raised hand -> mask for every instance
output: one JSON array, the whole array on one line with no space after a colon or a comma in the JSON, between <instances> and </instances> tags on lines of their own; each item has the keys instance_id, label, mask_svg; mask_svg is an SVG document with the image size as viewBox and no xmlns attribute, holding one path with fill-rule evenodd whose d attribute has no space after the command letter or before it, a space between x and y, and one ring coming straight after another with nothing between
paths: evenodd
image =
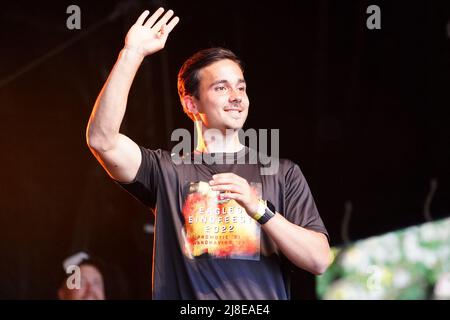
<instances>
[{"instance_id":1,"label":"raised hand","mask_svg":"<svg viewBox=\"0 0 450 320\"><path fill-rule=\"evenodd\" d=\"M144 11L137 20L135 24L131 27L127 34L125 41L125 48L134 50L144 57L152 54L164 48L167 39L169 34L181 19L175 17L169 21L169 20L173 15L175 13L171 10L168 11L161 17L164 12L164 8L160 8L152 14L144 24L145 20L149 14L148 10Z\"/></svg>"}]
</instances>

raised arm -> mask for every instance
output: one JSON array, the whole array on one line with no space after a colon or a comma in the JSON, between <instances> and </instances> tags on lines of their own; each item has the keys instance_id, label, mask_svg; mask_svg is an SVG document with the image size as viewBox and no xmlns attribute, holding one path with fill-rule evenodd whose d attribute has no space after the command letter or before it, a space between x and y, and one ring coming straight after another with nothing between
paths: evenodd
<instances>
[{"instance_id":1,"label":"raised arm","mask_svg":"<svg viewBox=\"0 0 450 320\"><path fill-rule=\"evenodd\" d=\"M124 46L119 55L118 59L111 72L98 97L89 120L86 132L87 143L93 154L112 178L122 182L130 182L135 178L141 162L141 155L138 145L129 138L119 132L126 108L129 91L136 73L144 58L164 48L167 39L169 34L179 21L178 17L171 18L174 14L171 9L162 16L164 9L160 8L146 21L150 11L144 11L127 33Z\"/></svg>"}]
</instances>

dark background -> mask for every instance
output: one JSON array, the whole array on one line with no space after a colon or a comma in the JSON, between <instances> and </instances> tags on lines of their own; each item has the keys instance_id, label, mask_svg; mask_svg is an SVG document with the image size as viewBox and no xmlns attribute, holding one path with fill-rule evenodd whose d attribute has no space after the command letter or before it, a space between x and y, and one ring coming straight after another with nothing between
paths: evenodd
<instances>
[{"instance_id":1,"label":"dark background","mask_svg":"<svg viewBox=\"0 0 450 320\"><path fill-rule=\"evenodd\" d=\"M298 163L307 179L334 245L425 222L423 207L433 177L439 183L430 206L432 219L447 217L450 212L450 136L449 115L450 42L447 32L450 10L448 1L230 1L15 1L2 4L0 15L0 126L1 165L0 178L0 299L54 299L61 279L61 261L73 252L86 249L99 256L108 266L107 284L110 297L143 299L150 297L152 236L142 230L144 223L152 223L152 216L145 208L114 184L92 156L85 143L85 128L95 100L122 47L126 32L144 9L154 10L161 5L174 10L181 20L170 36L164 50L145 60L132 87L122 131L138 143L150 148L171 148L170 133L177 127L192 129L192 123L181 110L176 88L176 74L183 61L197 50L212 46L224 46L233 50L247 64L245 73L251 105L247 128L280 128L280 155ZM301 271L294 273L293 299L314 298L314 278ZM381 30L368 30L366 7L375 3L381 7ZM66 7L76 3L81 9L81 30L68 30ZM345 203L350 201L353 210L349 219L344 219Z\"/></svg>"}]
</instances>

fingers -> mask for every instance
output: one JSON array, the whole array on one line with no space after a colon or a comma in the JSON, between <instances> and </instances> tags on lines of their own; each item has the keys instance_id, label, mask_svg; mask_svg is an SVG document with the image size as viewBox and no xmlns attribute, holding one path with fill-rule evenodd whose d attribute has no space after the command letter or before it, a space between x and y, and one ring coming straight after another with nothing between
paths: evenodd
<instances>
[{"instance_id":1,"label":"fingers","mask_svg":"<svg viewBox=\"0 0 450 320\"><path fill-rule=\"evenodd\" d=\"M221 191L230 191L240 193L244 192L243 191L248 185L248 183L246 187L246 180L237 175L233 173L222 173L213 175L213 180L209 181L209 185L210 185L212 190Z\"/></svg>"},{"instance_id":2,"label":"fingers","mask_svg":"<svg viewBox=\"0 0 450 320\"><path fill-rule=\"evenodd\" d=\"M237 193L242 193L242 191L241 187L236 185L230 184L224 184L220 185L212 186L211 189L217 191L227 191Z\"/></svg>"},{"instance_id":3,"label":"fingers","mask_svg":"<svg viewBox=\"0 0 450 320\"><path fill-rule=\"evenodd\" d=\"M145 22L145 18L148 16L149 12L148 10L145 10L139 17L136 22L137 25L141 25L142 27L144 20Z\"/></svg>"},{"instance_id":4,"label":"fingers","mask_svg":"<svg viewBox=\"0 0 450 320\"><path fill-rule=\"evenodd\" d=\"M148 19L144 25L144 26L148 27L152 27L153 23L154 24L164 11L164 9L162 8L160 8L154 12L152 16Z\"/></svg>"},{"instance_id":5,"label":"fingers","mask_svg":"<svg viewBox=\"0 0 450 320\"><path fill-rule=\"evenodd\" d=\"M241 201L245 198L240 194L236 193L225 193L220 195L221 199L233 199L237 201Z\"/></svg>"},{"instance_id":6,"label":"fingers","mask_svg":"<svg viewBox=\"0 0 450 320\"><path fill-rule=\"evenodd\" d=\"M226 180L233 179L234 177L238 177L238 176L232 173L220 173L212 176L214 182L220 182L224 180L225 178Z\"/></svg>"},{"instance_id":7,"label":"fingers","mask_svg":"<svg viewBox=\"0 0 450 320\"><path fill-rule=\"evenodd\" d=\"M155 24L155 23L161 16L165 9L161 7L153 13L153 15L144 23L145 20L149 13L147 9L141 15L136 22L136 24L141 25L152 28L156 33L162 35L170 33L180 20L179 17L174 17L168 25L167 23L174 13L172 10L167 11L161 19Z\"/></svg>"},{"instance_id":8,"label":"fingers","mask_svg":"<svg viewBox=\"0 0 450 320\"><path fill-rule=\"evenodd\" d=\"M166 33L170 33L173 29L178 23L180 21L179 16L178 18L177 16L173 18L166 27L164 31Z\"/></svg>"},{"instance_id":9,"label":"fingers","mask_svg":"<svg viewBox=\"0 0 450 320\"><path fill-rule=\"evenodd\" d=\"M161 28L162 25L167 23L168 20L173 16L174 12L172 10L168 10L164 15L152 28L154 31L158 32Z\"/></svg>"},{"instance_id":10,"label":"fingers","mask_svg":"<svg viewBox=\"0 0 450 320\"><path fill-rule=\"evenodd\" d=\"M223 184L235 183L241 185L248 185L248 181L243 178L233 173L223 173L219 174L213 175L213 180L210 181L210 185Z\"/></svg>"}]
</instances>

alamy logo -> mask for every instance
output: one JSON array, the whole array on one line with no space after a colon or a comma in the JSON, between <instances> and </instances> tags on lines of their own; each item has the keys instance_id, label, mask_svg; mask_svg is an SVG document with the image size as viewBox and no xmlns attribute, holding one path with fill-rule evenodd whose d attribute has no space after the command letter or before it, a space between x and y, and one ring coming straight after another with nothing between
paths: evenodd
<instances>
[{"instance_id":1,"label":"alamy logo","mask_svg":"<svg viewBox=\"0 0 450 320\"><path fill-rule=\"evenodd\" d=\"M369 30L377 29L381 29L381 10L379 6L375 5L369 5L366 11L367 14L372 14L367 18L366 23L366 25Z\"/></svg>"},{"instance_id":2,"label":"alamy logo","mask_svg":"<svg viewBox=\"0 0 450 320\"><path fill-rule=\"evenodd\" d=\"M77 30L81 29L81 10L79 6L77 5L71 5L67 7L66 12L68 14L72 14L67 18L66 23L66 27L70 30L77 29Z\"/></svg>"},{"instance_id":3,"label":"alamy logo","mask_svg":"<svg viewBox=\"0 0 450 320\"><path fill-rule=\"evenodd\" d=\"M238 132L239 140L242 142L248 140L248 146L249 150L258 152L254 156L237 158L237 159L225 157L221 154L197 154L193 157L184 157L183 155L189 154L193 150L192 145L196 146L198 139L197 132L194 127L194 139L193 144L191 134L187 129L180 128L173 131L171 137L171 141L180 141L171 149L172 161L176 164L198 164L202 163L211 164L262 164L260 171L261 175L273 175L277 173L279 166L279 129L259 129L258 131L254 129L240 130ZM203 138L207 141L220 141L224 138L222 134L218 129L207 129L203 134ZM227 129L226 136L230 138L235 130L231 129ZM268 154L270 141L270 157ZM227 142L224 142L225 147Z\"/></svg>"},{"instance_id":4,"label":"alamy logo","mask_svg":"<svg viewBox=\"0 0 450 320\"><path fill-rule=\"evenodd\" d=\"M67 288L70 289L80 289L81 287L81 271L79 266L77 265L69 265L66 270L66 273L71 275L67 277L66 284Z\"/></svg>"}]
</instances>

